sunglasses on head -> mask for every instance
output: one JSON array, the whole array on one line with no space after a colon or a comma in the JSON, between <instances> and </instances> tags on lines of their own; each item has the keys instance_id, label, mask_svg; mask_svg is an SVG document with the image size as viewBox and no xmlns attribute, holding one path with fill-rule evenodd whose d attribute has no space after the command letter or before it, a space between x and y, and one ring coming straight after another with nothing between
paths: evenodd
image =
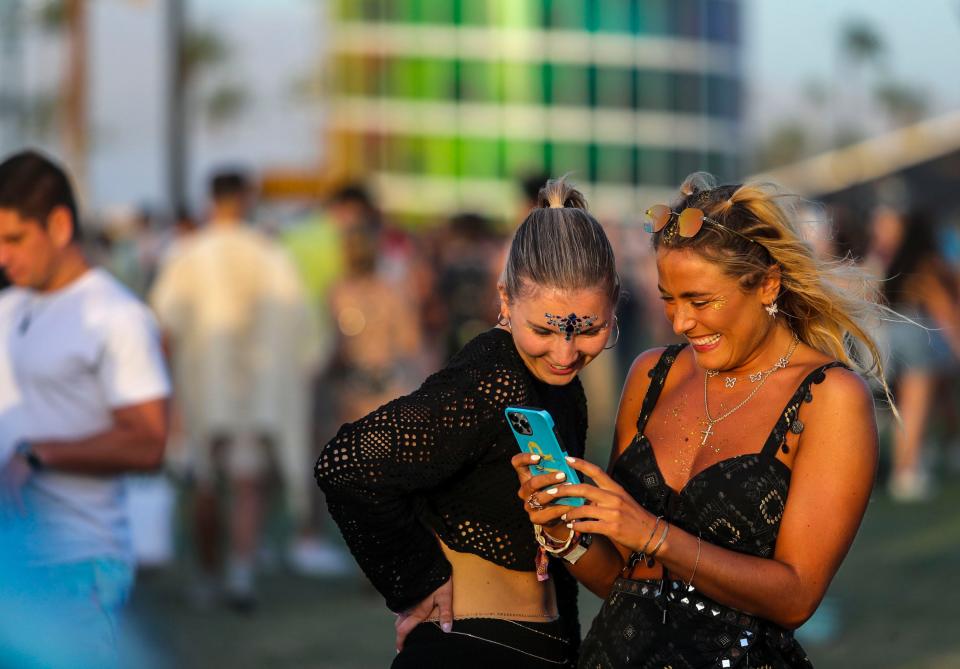
<instances>
[{"instance_id":1,"label":"sunglasses on head","mask_svg":"<svg viewBox=\"0 0 960 669\"><path fill-rule=\"evenodd\" d=\"M650 207L645 212L648 220L644 224L644 230L649 233L657 233L664 229L673 217L677 217L677 235L686 238L691 238L697 235L705 222L741 237L762 247L763 245L741 233L720 223L714 219L706 216L702 210L698 208L688 207L678 213L666 205L658 204Z\"/></svg>"}]
</instances>

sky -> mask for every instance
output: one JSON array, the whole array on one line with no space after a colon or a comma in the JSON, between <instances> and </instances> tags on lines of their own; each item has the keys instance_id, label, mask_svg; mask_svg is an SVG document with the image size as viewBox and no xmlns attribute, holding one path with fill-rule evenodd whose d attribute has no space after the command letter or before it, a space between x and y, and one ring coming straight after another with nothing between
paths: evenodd
<instances>
[{"instance_id":1,"label":"sky","mask_svg":"<svg viewBox=\"0 0 960 669\"><path fill-rule=\"evenodd\" d=\"M804 108L801 94L808 82L818 80L841 97L855 87L840 79L839 37L843 23L853 18L867 19L878 31L887 45L886 70L891 77L927 91L932 115L960 108L960 77L955 76L960 62L960 0L744 0L744 69L746 81L746 137L755 138ZM194 130L194 169L190 177L194 202L200 200L204 177L216 164L235 163L240 155L255 167L309 167L318 163L322 148L323 104L298 101L292 93L293 83L314 68L323 45L323 0L188 0L191 21L201 26L217 26L233 49L229 65L216 74L221 80L242 82L255 96L240 121L215 128L200 123ZM96 151L91 166L91 205L98 209L158 201L163 194L162 147L162 102L165 66L159 7L163 0L103 1L92 3L91 27L92 113ZM27 57L27 80L34 91L53 78L63 57L48 39L33 39Z\"/></svg>"},{"instance_id":2,"label":"sky","mask_svg":"<svg viewBox=\"0 0 960 669\"><path fill-rule=\"evenodd\" d=\"M748 82L748 117L763 128L790 114L807 83L814 80L833 86L843 82L839 45L842 26L851 20L864 19L881 35L887 50L884 66L891 77L926 91L929 95L931 116L960 108L960 78L956 74L960 61L960 0L744 0L745 71Z\"/></svg>"}]
</instances>

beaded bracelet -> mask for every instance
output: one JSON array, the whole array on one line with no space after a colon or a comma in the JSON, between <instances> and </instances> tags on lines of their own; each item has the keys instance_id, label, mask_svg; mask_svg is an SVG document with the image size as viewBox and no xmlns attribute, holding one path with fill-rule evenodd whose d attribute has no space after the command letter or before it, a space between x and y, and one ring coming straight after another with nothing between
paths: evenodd
<instances>
[{"instance_id":1,"label":"beaded bracelet","mask_svg":"<svg viewBox=\"0 0 960 669\"><path fill-rule=\"evenodd\" d=\"M534 524L534 530L535 536L542 549L551 554L557 555L569 549L575 538L579 536L578 532L572 530L564 542L556 539L544 532L542 526Z\"/></svg>"}]
</instances>

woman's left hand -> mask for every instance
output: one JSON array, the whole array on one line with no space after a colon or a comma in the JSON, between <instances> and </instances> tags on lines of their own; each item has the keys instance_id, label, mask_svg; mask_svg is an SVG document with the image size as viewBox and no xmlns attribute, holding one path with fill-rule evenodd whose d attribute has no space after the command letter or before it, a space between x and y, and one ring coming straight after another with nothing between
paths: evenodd
<instances>
[{"instance_id":1,"label":"woman's left hand","mask_svg":"<svg viewBox=\"0 0 960 669\"><path fill-rule=\"evenodd\" d=\"M601 468L583 459L568 457L567 460L571 467L592 479L596 485L582 484L563 486L562 493L563 497L583 497L590 503L579 507L572 507L565 515L566 522L571 523L578 532L603 535L632 551L640 551L648 539L656 521L655 517L634 500L632 496L618 484ZM548 504L551 499L545 498L541 503ZM546 492L539 493L546 497Z\"/></svg>"}]
</instances>

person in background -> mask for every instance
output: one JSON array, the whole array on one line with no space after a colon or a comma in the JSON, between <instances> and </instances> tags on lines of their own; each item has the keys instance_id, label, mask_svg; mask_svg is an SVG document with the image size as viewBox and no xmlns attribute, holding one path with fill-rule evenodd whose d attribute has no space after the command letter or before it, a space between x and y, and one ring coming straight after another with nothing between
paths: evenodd
<instances>
[{"instance_id":1,"label":"person in background","mask_svg":"<svg viewBox=\"0 0 960 669\"><path fill-rule=\"evenodd\" d=\"M178 253L165 263L149 297L165 332L174 366L175 396L187 437L194 482L194 537L201 573L193 592L198 604L208 605L220 592L222 522L216 483L223 476L229 481L228 548L224 587L227 603L240 611L250 611L256 603L254 580L255 559L260 545L266 475L272 464L283 474L292 512L301 518L306 511L306 490L300 474L307 457L308 394L307 373L317 357L316 342L299 278L286 253L268 237L254 229L247 220L253 197L253 186L244 172L227 170L214 175L209 185L213 208L206 228L184 239Z\"/></svg>"},{"instance_id":2,"label":"person in background","mask_svg":"<svg viewBox=\"0 0 960 669\"><path fill-rule=\"evenodd\" d=\"M492 222L479 214L461 213L451 218L439 240L437 261L436 294L440 301L445 322L446 340L440 343L444 345L444 360L448 359L483 330L487 329L487 324L497 315L498 297L496 290L496 278L502 265L504 242L493 228Z\"/></svg>"},{"instance_id":3,"label":"person in background","mask_svg":"<svg viewBox=\"0 0 960 669\"><path fill-rule=\"evenodd\" d=\"M518 448L503 412L510 405L538 406L549 410L568 451L583 454L587 424L586 399L577 377L580 371L605 349L620 291L612 250L600 224L588 213L582 194L562 180L547 182L535 207L516 232L499 286L501 310L497 326L479 334L414 393L398 398L342 429L324 448L314 470L332 513L361 568L397 614L397 656L392 667L554 667L575 665L579 638L576 585L562 569L544 572L545 559L538 559L538 542L514 493L510 457Z\"/></svg>"},{"instance_id":4,"label":"person in background","mask_svg":"<svg viewBox=\"0 0 960 669\"><path fill-rule=\"evenodd\" d=\"M335 390L338 423L357 420L415 385L413 374L421 343L418 311L394 285L380 276L377 271L377 254L379 247L379 229L372 225L360 225L351 229L344 238L346 269L345 276L333 285L330 296L330 308L337 327L337 342L327 378Z\"/></svg>"},{"instance_id":5,"label":"person in background","mask_svg":"<svg viewBox=\"0 0 960 669\"><path fill-rule=\"evenodd\" d=\"M311 376L309 392L310 412L309 447L313 461L336 428L339 400L326 374L336 362L333 358L339 337L339 329L331 310L330 298L333 285L343 279L346 272L346 236L357 227L378 226L379 215L373 198L363 184L347 183L336 189L322 207L283 230L279 240L293 260L303 285L317 336L318 354ZM316 576L338 576L349 570L349 559L344 550L329 538L324 500L319 488L311 487L307 516L290 547L288 558L292 567L300 573ZM309 474L301 470L302 479L309 485Z\"/></svg>"},{"instance_id":6,"label":"person in background","mask_svg":"<svg viewBox=\"0 0 960 669\"><path fill-rule=\"evenodd\" d=\"M867 291L871 282L853 266L821 264L799 233L797 215L789 197L770 184L715 186L705 174L688 177L674 206L656 205L647 211L665 317L685 343L647 351L636 358L623 388L609 472L577 457L570 464L593 481L559 490L544 476L531 477L529 454L513 457L531 521L559 543L592 535L592 544L569 572L605 601L583 644L581 667L810 667L809 659L792 632L813 614L851 545L870 498L877 465L877 433L871 391L855 367L882 380L882 359L867 325L885 310ZM553 503L559 496L584 496L590 504L575 508Z\"/></svg>"},{"instance_id":7,"label":"person in background","mask_svg":"<svg viewBox=\"0 0 960 669\"><path fill-rule=\"evenodd\" d=\"M90 266L80 248L80 224L73 191L66 172L47 156L26 150L0 163L0 264L14 284L0 295L0 500L0 666L120 667L117 644L119 618L133 585L134 567L123 474L157 469L162 464L167 433L168 382L157 328L149 309L106 272Z\"/></svg>"},{"instance_id":8,"label":"person in background","mask_svg":"<svg viewBox=\"0 0 960 669\"><path fill-rule=\"evenodd\" d=\"M939 249L934 222L920 211L905 215L890 207L879 207L872 217L870 245L866 262L883 280L881 284L883 293L891 307L907 319L889 319L884 322L884 332L890 352L888 375L903 423L894 426L892 471L888 483L889 492L895 500L909 502L926 500L932 494L931 479L924 451L937 385L960 360L960 286L956 274Z\"/></svg>"}]
</instances>

